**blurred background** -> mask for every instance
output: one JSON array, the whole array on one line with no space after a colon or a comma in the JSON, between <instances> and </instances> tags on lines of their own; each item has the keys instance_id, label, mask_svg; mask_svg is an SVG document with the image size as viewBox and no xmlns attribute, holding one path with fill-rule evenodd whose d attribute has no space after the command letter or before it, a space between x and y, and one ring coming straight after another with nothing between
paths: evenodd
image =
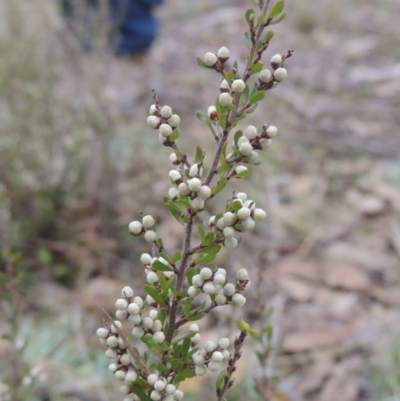
<instances>
[{"instance_id":1,"label":"blurred background","mask_svg":"<svg viewBox=\"0 0 400 401\"><path fill-rule=\"evenodd\" d=\"M159 145L158 135L145 124L152 98L151 89L156 88L161 104L169 104L182 120L181 147L190 154L194 154L193 142L212 152L214 140L202 123L195 118L196 109L205 111L218 94L219 76L197 66L195 58L224 45L231 49L231 59L243 66L247 50L242 37L245 27L244 11L255 4L249 0L190 1L168 0L152 11L152 30L137 51L122 49L112 43L120 43L127 31L116 28L106 1L80 19L62 11L61 3L50 0L25 1L3 0L0 4L0 291L0 400L25 401L114 401L124 399L107 367L107 360L93 333L103 320L102 307L112 312L122 287L127 284L140 291L142 271L138 257L149 250L145 242L131 239L126 226L142 211L158 217L160 235L169 250L180 247L181 229L163 207L162 198L168 192L169 151ZM272 55L294 49L294 55L286 64L288 79L275 90L268 93L264 102L246 124L276 124L280 132L272 147L262 155L262 166L252 168L250 178L237 184L268 212L268 222L244 236L242 248L220 256L219 265L228 269L232 277L241 266L250 269L254 285L248 289L248 302L241 311L221 310L203 321L204 339L232 333L238 316L255 326L272 325L274 349L263 368L256 369L255 351L260 344L248 341L229 400L322 401L400 401L400 51L399 2L395 0L367 1L352 0L286 1L287 20L273 27L276 34L263 60L267 64ZM203 378L183 383L188 400L200 400L212 395L214 379ZM254 375L271 377L261 397L252 391ZM225 205L222 198L211 205L210 211ZM263 313L254 313L261 301L266 307Z\"/></svg>"}]
</instances>

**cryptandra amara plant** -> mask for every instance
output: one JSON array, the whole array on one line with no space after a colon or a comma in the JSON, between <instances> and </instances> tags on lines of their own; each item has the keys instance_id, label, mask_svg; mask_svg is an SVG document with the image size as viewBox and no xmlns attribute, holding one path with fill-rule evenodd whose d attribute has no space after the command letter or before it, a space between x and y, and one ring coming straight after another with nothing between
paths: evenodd
<instances>
[{"instance_id":1,"label":"cryptandra amara plant","mask_svg":"<svg viewBox=\"0 0 400 401\"><path fill-rule=\"evenodd\" d=\"M228 68L229 50L222 46L216 54L210 52L197 62L221 75L220 94L207 113L197 112L198 118L205 123L216 141L216 148L209 166L205 165L205 153L198 146L193 163L178 145L180 119L168 105L161 106L155 93L147 122L150 127L159 131L160 143L172 149L170 161L175 167L169 174L172 185L164 202L167 208L184 228L182 251L172 255L168 254L156 232L156 219L149 215L141 216L141 220L129 223L129 231L134 236L143 236L152 246L152 255L143 252L141 259L147 284L142 287L147 295L144 299L135 295L130 286L122 288L121 298L116 301L116 320L97 330L97 335L107 347L106 356L112 360L109 369L122 384L121 391L127 395L124 401L166 401L181 400L185 394L178 388L180 382L196 375L204 375L209 371L221 371L217 380L217 401L224 401L226 392L233 384L232 376L247 334L255 334L248 324L240 319L238 326L240 333L231 346L231 340L223 337L216 343L208 340L200 347L199 325L192 323L187 331L180 329L185 323L202 319L209 311L221 306L242 307L247 299L241 294L249 283L248 273L244 268L237 271L235 282L228 282L225 269L211 265L222 246L229 249L236 248L240 240L235 237L242 232L254 229L256 221L266 218L266 213L242 192L232 194L227 201L225 209L204 223L199 214L210 200L223 191L229 180L243 178L248 175L248 168L242 164L257 165L258 152L268 148L277 133L277 127L267 124L260 128L249 126L243 131L237 130L230 139L231 132L240 121L255 111L266 91L273 88L286 78L285 60L293 54L291 50L285 55L275 54L270 61L271 69L264 69L261 59L273 35L272 31L264 32L265 28L284 19L284 0L279 0L270 8L270 0L258 0L259 13L250 8L245 14L249 29L244 36L249 51L246 65L241 76L236 61ZM131 344L124 332L125 324L130 329L132 337L144 344L137 348ZM209 300L197 307L193 302L201 293ZM200 242L194 245L192 239L195 226L197 226ZM227 144L232 140L232 151L227 152ZM254 84L248 81L255 75Z\"/></svg>"}]
</instances>

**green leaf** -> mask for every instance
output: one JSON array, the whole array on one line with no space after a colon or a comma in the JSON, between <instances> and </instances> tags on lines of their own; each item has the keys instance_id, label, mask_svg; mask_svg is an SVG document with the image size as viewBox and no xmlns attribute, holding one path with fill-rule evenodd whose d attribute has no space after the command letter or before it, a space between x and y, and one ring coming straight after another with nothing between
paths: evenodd
<instances>
[{"instance_id":1,"label":"green leaf","mask_svg":"<svg viewBox=\"0 0 400 401\"><path fill-rule=\"evenodd\" d=\"M196 314L192 316L190 316L186 319L189 321L196 321L202 319L205 315L205 313L198 313L200 314Z\"/></svg>"},{"instance_id":2,"label":"green leaf","mask_svg":"<svg viewBox=\"0 0 400 401\"><path fill-rule=\"evenodd\" d=\"M177 374L175 377L175 383L178 383L183 381L188 378L191 378L195 376L195 374L194 370L190 370L186 369L188 370L183 370L178 373Z\"/></svg>"},{"instance_id":3,"label":"green leaf","mask_svg":"<svg viewBox=\"0 0 400 401\"><path fill-rule=\"evenodd\" d=\"M201 121L206 122L208 118L206 114L205 113L201 111L197 111L196 114L197 118Z\"/></svg>"},{"instance_id":4,"label":"green leaf","mask_svg":"<svg viewBox=\"0 0 400 401\"><path fill-rule=\"evenodd\" d=\"M276 16L280 14L283 10L285 5L285 1L283 0L278 0L272 7L269 14L269 18L272 19Z\"/></svg>"},{"instance_id":5,"label":"green leaf","mask_svg":"<svg viewBox=\"0 0 400 401\"><path fill-rule=\"evenodd\" d=\"M246 104L248 100L250 92L250 89L248 85L246 83L246 86L243 92L242 93L241 98L241 102L242 104Z\"/></svg>"},{"instance_id":6,"label":"green leaf","mask_svg":"<svg viewBox=\"0 0 400 401\"><path fill-rule=\"evenodd\" d=\"M196 60L199 66L206 68L209 68L204 62L202 58L198 57L197 56Z\"/></svg>"},{"instance_id":7,"label":"green leaf","mask_svg":"<svg viewBox=\"0 0 400 401\"><path fill-rule=\"evenodd\" d=\"M167 313L165 309L161 309L161 311L160 309L157 316L157 320L160 320L162 324L164 324L167 314Z\"/></svg>"},{"instance_id":8,"label":"green leaf","mask_svg":"<svg viewBox=\"0 0 400 401\"><path fill-rule=\"evenodd\" d=\"M133 382L132 389L133 393L139 397L141 401L152 401L150 397L149 397L141 386L136 382L134 384Z\"/></svg>"},{"instance_id":9,"label":"green leaf","mask_svg":"<svg viewBox=\"0 0 400 401\"><path fill-rule=\"evenodd\" d=\"M261 62L259 62L253 66L250 71L251 76L252 75L260 72L263 68L263 63Z\"/></svg>"},{"instance_id":10,"label":"green leaf","mask_svg":"<svg viewBox=\"0 0 400 401\"><path fill-rule=\"evenodd\" d=\"M269 42L272 38L274 35L274 31L270 30L265 34L265 35L262 40L263 43Z\"/></svg>"},{"instance_id":11,"label":"green leaf","mask_svg":"<svg viewBox=\"0 0 400 401\"><path fill-rule=\"evenodd\" d=\"M171 134L168 138L170 141L174 141L178 139L180 135L180 131L179 128L176 128Z\"/></svg>"},{"instance_id":12,"label":"green leaf","mask_svg":"<svg viewBox=\"0 0 400 401\"><path fill-rule=\"evenodd\" d=\"M245 42L249 50L251 49L251 41L250 37L249 32L246 31L243 35L244 39Z\"/></svg>"},{"instance_id":13,"label":"green leaf","mask_svg":"<svg viewBox=\"0 0 400 401\"><path fill-rule=\"evenodd\" d=\"M201 147L197 146L196 149L195 159L195 163L199 163L201 160L203 156L203 151Z\"/></svg>"},{"instance_id":14,"label":"green leaf","mask_svg":"<svg viewBox=\"0 0 400 401\"><path fill-rule=\"evenodd\" d=\"M171 259L171 263L175 264L177 261L181 260L182 257L181 252L178 251L174 253Z\"/></svg>"},{"instance_id":15,"label":"green leaf","mask_svg":"<svg viewBox=\"0 0 400 401\"><path fill-rule=\"evenodd\" d=\"M218 122L219 126L224 129L226 128L226 116L227 115L223 114L219 117Z\"/></svg>"},{"instance_id":16,"label":"green leaf","mask_svg":"<svg viewBox=\"0 0 400 401\"><path fill-rule=\"evenodd\" d=\"M247 332L250 328L249 324L244 321L243 319L239 319L237 322L237 328L242 332L246 331Z\"/></svg>"},{"instance_id":17,"label":"green leaf","mask_svg":"<svg viewBox=\"0 0 400 401\"><path fill-rule=\"evenodd\" d=\"M213 245L209 245L202 249L201 252L207 254L217 254L219 251L221 247L220 245L216 244L211 244Z\"/></svg>"},{"instance_id":18,"label":"green leaf","mask_svg":"<svg viewBox=\"0 0 400 401\"><path fill-rule=\"evenodd\" d=\"M205 232L204 227L203 225L199 225L198 227L198 231L201 242L203 243L205 238Z\"/></svg>"},{"instance_id":19,"label":"green leaf","mask_svg":"<svg viewBox=\"0 0 400 401\"><path fill-rule=\"evenodd\" d=\"M242 208L242 205L240 201L236 200L232 202L229 208L229 212L230 211L234 213L237 213L240 208Z\"/></svg>"},{"instance_id":20,"label":"green leaf","mask_svg":"<svg viewBox=\"0 0 400 401\"><path fill-rule=\"evenodd\" d=\"M261 13L258 17L256 28L257 28L265 22L265 16L262 14Z\"/></svg>"},{"instance_id":21,"label":"green leaf","mask_svg":"<svg viewBox=\"0 0 400 401\"><path fill-rule=\"evenodd\" d=\"M158 260L155 260L152 264L152 266L155 270L164 272L165 271L174 271L171 268Z\"/></svg>"},{"instance_id":22,"label":"green leaf","mask_svg":"<svg viewBox=\"0 0 400 401\"><path fill-rule=\"evenodd\" d=\"M168 372L170 371L170 367L169 369L166 365L164 365L161 363L160 362L157 366L158 371L163 372Z\"/></svg>"},{"instance_id":23,"label":"green leaf","mask_svg":"<svg viewBox=\"0 0 400 401\"><path fill-rule=\"evenodd\" d=\"M219 388L221 387L223 382L226 375L226 371L225 370L221 372L220 373L217 378L216 383L216 387Z\"/></svg>"},{"instance_id":24,"label":"green leaf","mask_svg":"<svg viewBox=\"0 0 400 401\"><path fill-rule=\"evenodd\" d=\"M214 195L218 194L220 192L226 187L227 183L227 182L226 178L221 178L217 184L213 189L213 191L212 191Z\"/></svg>"},{"instance_id":25,"label":"green leaf","mask_svg":"<svg viewBox=\"0 0 400 401\"><path fill-rule=\"evenodd\" d=\"M170 212L176 219L178 222L182 224L183 222L182 216L181 215L181 211L177 205L173 201L166 197L164 197L164 203L166 207Z\"/></svg>"},{"instance_id":26,"label":"green leaf","mask_svg":"<svg viewBox=\"0 0 400 401\"><path fill-rule=\"evenodd\" d=\"M243 171L239 173L234 175L233 178L243 178L249 175L249 170L244 170L246 171Z\"/></svg>"},{"instance_id":27,"label":"green leaf","mask_svg":"<svg viewBox=\"0 0 400 401\"><path fill-rule=\"evenodd\" d=\"M165 299L163 299L156 288L149 285L144 285L143 288L147 294L151 296L156 302L164 306L166 305L165 303Z\"/></svg>"},{"instance_id":28,"label":"green leaf","mask_svg":"<svg viewBox=\"0 0 400 401\"><path fill-rule=\"evenodd\" d=\"M186 338L183 340L182 347L182 359L185 361L187 358L188 352L191 344L191 340L190 338Z\"/></svg>"},{"instance_id":29,"label":"green leaf","mask_svg":"<svg viewBox=\"0 0 400 401\"><path fill-rule=\"evenodd\" d=\"M206 264L211 262L216 258L216 254L200 254L198 258L196 259L196 263L199 264Z\"/></svg>"},{"instance_id":30,"label":"green leaf","mask_svg":"<svg viewBox=\"0 0 400 401\"><path fill-rule=\"evenodd\" d=\"M229 169L230 168L228 162L227 164L226 162L221 164L218 170L218 174L221 176L223 176ZM215 192L214 195L216 194Z\"/></svg>"},{"instance_id":31,"label":"green leaf","mask_svg":"<svg viewBox=\"0 0 400 401\"><path fill-rule=\"evenodd\" d=\"M259 91L257 92L251 96L249 102L252 104L256 103L260 101L264 98L265 94L265 92L263 91Z\"/></svg>"},{"instance_id":32,"label":"green leaf","mask_svg":"<svg viewBox=\"0 0 400 401\"><path fill-rule=\"evenodd\" d=\"M217 134L215 130L210 121L208 121L207 124L214 138L218 135Z\"/></svg>"},{"instance_id":33,"label":"green leaf","mask_svg":"<svg viewBox=\"0 0 400 401\"><path fill-rule=\"evenodd\" d=\"M234 80L234 74L232 70L229 70L227 73L226 71L225 78L229 84L230 83Z\"/></svg>"},{"instance_id":34,"label":"green leaf","mask_svg":"<svg viewBox=\"0 0 400 401\"><path fill-rule=\"evenodd\" d=\"M212 245L214 242L214 234L212 233L208 233L205 238L204 243L206 245ZM202 252L203 247L202 249L197 252Z\"/></svg>"},{"instance_id":35,"label":"green leaf","mask_svg":"<svg viewBox=\"0 0 400 401\"><path fill-rule=\"evenodd\" d=\"M252 9L248 9L245 14L245 17L248 24L249 24L250 18L251 16L255 14L254 10Z\"/></svg>"},{"instance_id":36,"label":"green leaf","mask_svg":"<svg viewBox=\"0 0 400 401\"><path fill-rule=\"evenodd\" d=\"M242 130L238 130L234 135L234 142L237 147L238 140L241 139L239 138L243 136L243 132Z\"/></svg>"},{"instance_id":37,"label":"green leaf","mask_svg":"<svg viewBox=\"0 0 400 401\"><path fill-rule=\"evenodd\" d=\"M283 13L279 18L270 22L270 25L274 25L277 24L285 19L286 19L286 13Z\"/></svg>"}]
</instances>

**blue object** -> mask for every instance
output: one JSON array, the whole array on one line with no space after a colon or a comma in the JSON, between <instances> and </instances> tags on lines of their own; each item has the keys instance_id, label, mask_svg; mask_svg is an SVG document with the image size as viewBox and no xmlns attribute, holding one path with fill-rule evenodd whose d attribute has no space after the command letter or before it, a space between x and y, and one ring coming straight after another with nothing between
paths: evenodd
<instances>
[{"instance_id":1,"label":"blue object","mask_svg":"<svg viewBox=\"0 0 400 401\"><path fill-rule=\"evenodd\" d=\"M154 7L162 4L164 0L109 0L110 4L110 19L115 29L116 35L112 35L110 39L110 43L114 51L118 54L136 54L145 52L150 46L158 34L159 23L152 13ZM72 27L77 23L84 27L83 32L80 36L80 39L84 48L90 50L91 46L90 41L90 28L91 14L94 14L99 4L98 0L79 0L79 14L73 6L78 2L69 0L61 0L62 8L64 16ZM88 32L85 32L87 27Z\"/></svg>"}]
</instances>

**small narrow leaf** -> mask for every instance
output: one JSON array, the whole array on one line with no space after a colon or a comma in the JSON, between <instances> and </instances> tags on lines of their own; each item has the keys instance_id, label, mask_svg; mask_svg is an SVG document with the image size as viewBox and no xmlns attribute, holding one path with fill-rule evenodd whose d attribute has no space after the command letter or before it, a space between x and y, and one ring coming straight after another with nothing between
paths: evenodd
<instances>
[{"instance_id":1,"label":"small narrow leaf","mask_svg":"<svg viewBox=\"0 0 400 401\"><path fill-rule=\"evenodd\" d=\"M216 259L216 254L200 254L198 258L196 259L196 263L199 264L206 264L211 262Z\"/></svg>"},{"instance_id":2,"label":"small narrow leaf","mask_svg":"<svg viewBox=\"0 0 400 401\"><path fill-rule=\"evenodd\" d=\"M262 62L258 62L258 63L254 65L251 69L249 73L252 75L260 72L263 68L263 64Z\"/></svg>"},{"instance_id":3,"label":"small narrow leaf","mask_svg":"<svg viewBox=\"0 0 400 401\"><path fill-rule=\"evenodd\" d=\"M243 178L248 176L249 174L249 170L244 170L246 171L243 171L239 173L234 175L233 177L236 178Z\"/></svg>"},{"instance_id":4,"label":"small narrow leaf","mask_svg":"<svg viewBox=\"0 0 400 401\"><path fill-rule=\"evenodd\" d=\"M278 0L272 7L269 14L269 18L271 18L271 19L280 14L283 10L285 5L285 1L283 0Z\"/></svg>"},{"instance_id":5,"label":"small narrow leaf","mask_svg":"<svg viewBox=\"0 0 400 401\"><path fill-rule=\"evenodd\" d=\"M171 263L175 264L177 261L181 260L182 257L181 252L177 251L178 252L175 252L171 259Z\"/></svg>"},{"instance_id":6,"label":"small narrow leaf","mask_svg":"<svg viewBox=\"0 0 400 401\"><path fill-rule=\"evenodd\" d=\"M249 50L251 49L251 41L249 33L247 31L243 34L244 40Z\"/></svg>"},{"instance_id":7,"label":"small narrow leaf","mask_svg":"<svg viewBox=\"0 0 400 401\"><path fill-rule=\"evenodd\" d=\"M256 103L260 101L264 98L265 94L265 92L263 91L259 91L252 95L249 101L252 104Z\"/></svg>"},{"instance_id":8,"label":"small narrow leaf","mask_svg":"<svg viewBox=\"0 0 400 401\"><path fill-rule=\"evenodd\" d=\"M163 299L156 288L149 285L144 285L143 288L147 294L151 296L156 302L164 306L166 305L165 303L165 299Z\"/></svg>"},{"instance_id":9,"label":"small narrow leaf","mask_svg":"<svg viewBox=\"0 0 400 401\"><path fill-rule=\"evenodd\" d=\"M248 24L249 24L250 18L251 16L255 14L254 10L252 9L248 9L245 14L245 17Z\"/></svg>"},{"instance_id":10,"label":"small narrow leaf","mask_svg":"<svg viewBox=\"0 0 400 401\"><path fill-rule=\"evenodd\" d=\"M219 117L218 123L221 128L225 129L226 127L226 116L227 115L223 114Z\"/></svg>"},{"instance_id":11,"label":"small narrow leaf","mask_svg":"<svg viewBox=\"0 0 400 401\"><path fill-rule=\"evenodd\" d=\"M219 193L226 187L227 183L227 182L226 178L221 178L217 184L213 189L213 194L215 195Z\"/></svg>"},{"instance_id":12,"label":"small narrow leaf","mask_svg":"<svg viewBox=\"0 0 400 401\"><path fill-rule=\"evenodd\" d=\"M207 120L207 115L201 111L197 111L196 114L197 118L201 121L206 122Z\"/></svg>"},{"instance_id":13,"label":"small narrow leaf","mask_svg":"<svg viewBox=\"0 0 400 401\"><path fill-rule=\"evenodd\" d=\"M270 25L274 25L277 24L285 19L286 19L286 13L283 13L279 18L270 22Z\"/></svg>"},{"instance_id":14,"label":"small narrow leaf","mask_svg":"<svg viewBox=\"0 0 400 401\"><path fill-rule=\"evenodd\" d=\"M191 378L195 376L195 374L194 370L181 370L175 377L175 383L178 383L188 378Z\"/></svg>"},{"instance_id":15,"label":"small narrow leaf","mask_svg":"<svg viewBox=\"0 0 400 401\"><path fill-rule=\"evenodd\" d=\"M170 141L174 141L178 139L180 135L180 131L179 128L176 128L171 134L168 138Z\"/></svg>"},{"instance_id":16,"label":"small narrow leaf","mask_svg":"<svg viewBox=\"0 0 400 401\"><path fill-rule=\"evenodd\" d=\"M133 383L132 388L133 393L139 397L141 401L152 401L150 397L149 397L141 386L137 383Z\"/></svg>"},{"instance_id":17,"label":"small narrow leaf","mask_svg":"<svg viewBox=\"0 0 400 401\"><path fill-rule=\"evenodd\" d=\"M234 135L234 142L236 146L237 146L237 145L239 138L243 136L243 132L242 130L238 130Z\"/></svg>"},{"instance_id":18,"label":"small narrow leaf","mask_svg":"<svg viewBox=\"0 0 400 401\"><path fill-rule=\"evenodd\" d=\"M158 260L155 260L152 264L152 266L155 270L164 272L167 271L172 271L171 267L168 266Z\"/></svg>"},{"instance_id":19,"label":"small narrow leaf","mask_svg":"<svg viewBox=\"0 0 400 401\"><path fill-rule=\"evenodd\" d=\"M198 231L201 242L203 243L205 238L205 232L204 227L203 225L199 225L198 227Z\"/></svg>"},{"instance_id":20,"label":"small narrow leaf","mask_svg":"<svg viewBox=\"0 0 400 401\"><path fill-rule=\"evenodd\" d=\"M223 382L226 375L226 371L225 370L221 372L220 373L217 378L216 383L216 387L219 388L221 387Z\"/></svg>"},{"instance_id":21,"label":"small narrow leaf","mask_svg":"<svg viewBox=\"0 0 400 401\"><path fill-rule=\"evenodd\" d=\"M195 159L195 163L199 163L201 160L203 156L203 151L201 147L197 146L196 149Z\"/></svg>"},{"instance_id":22,"label":"small narrow leaf","mask_svg":"<svg viewBox=\"0 0 400 401\"><path fill-rule=\"evenodd\" d=\"M182 354L182 359L185 361L187 358L188 353L191 343L191 339L189 338L185 338L182 345L182 351L181 356Z\"/></svg>"},{"instance_id":23,"label":"small narrow leaf","mask_svg":"<svg viewBox=\"0 0 400 401\"><path fill-rule=\"evenodd\" d=\"M202 249L202 252L208 254L217 254L219 251L221 247L221 246L217 244L213 244L208 246Z\"/></svg>"},{"instance_id":24,"label":"small narrow leaf","mask_svg":"<svg viewBox=\"0 0 400 401\"><path fill-rule=\"evenodd\" d=\"M196 60L199 66L206 68L209 68L204 62L202 58L198 57L197 56Z\"/></svg>"}]
</instances>

